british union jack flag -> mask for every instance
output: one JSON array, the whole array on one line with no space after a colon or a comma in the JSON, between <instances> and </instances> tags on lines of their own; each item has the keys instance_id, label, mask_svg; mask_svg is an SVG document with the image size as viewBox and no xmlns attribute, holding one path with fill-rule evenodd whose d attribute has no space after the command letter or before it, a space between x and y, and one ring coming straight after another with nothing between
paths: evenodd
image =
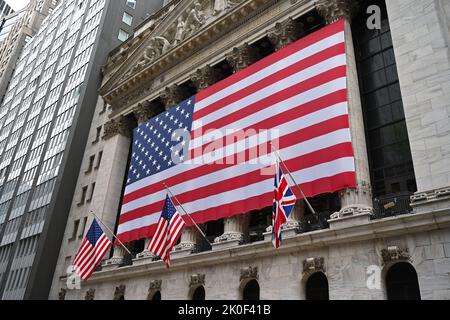
<instances>
[{"instance_id":1,"label":"british union jack flag","mask_svg":"<svg viewBox=\"0 0 450 320\"><path fill-rule=\"evenodd\" d=\"M276 169L274 187L274 199L273 203L272 224L272 241L275 247L275 248L279 248L282 239L281 234L281 225L285 223L289 217L293 209L296 202L296 198L290 187L278 160L276 163Z\"/></svg>"}]
</instances>

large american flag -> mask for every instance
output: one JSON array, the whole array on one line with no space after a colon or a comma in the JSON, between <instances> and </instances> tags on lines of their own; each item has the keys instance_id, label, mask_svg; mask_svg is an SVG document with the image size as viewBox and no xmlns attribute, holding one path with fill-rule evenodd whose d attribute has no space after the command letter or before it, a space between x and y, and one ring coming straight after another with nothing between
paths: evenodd
<instances>
[{"instance_id":1,"label":"large american flag","mask_svg":"<svg viewBox=\"0 0 450 320\"><path fill-rule=\"evenodd\" d=\"M91 226L86 235L74 259L73 264L79 277L85 281L87 281L112 245L112 242L108 238L95 219L94 219Z\"/></svg>"},{"instance_id":2,"label":"large american flag","mask_svg":"<svg viewBox=\"0 0 450 320\"><path fill-rule=\"evenodd\" d=\"M280 155L307 197L356 186L355 167L349 125L347 100L346 57L344 37L344 21L341 20L301 39L287 47L259 61L247 68L219 82L145 123L135 129L128 179L123 198L117 236L124 242L150 237L154 234L160 213L166 198L166 192L163 182L167 184L183 206L198 224L232 216L271 206L273 199L273 169L269 175L261 170L273 163L269 142L274 143L280 151ZM299 200L302 196L294 190ZM241 135L238 130L247 130Z\"/></svg>"}]
</instances>

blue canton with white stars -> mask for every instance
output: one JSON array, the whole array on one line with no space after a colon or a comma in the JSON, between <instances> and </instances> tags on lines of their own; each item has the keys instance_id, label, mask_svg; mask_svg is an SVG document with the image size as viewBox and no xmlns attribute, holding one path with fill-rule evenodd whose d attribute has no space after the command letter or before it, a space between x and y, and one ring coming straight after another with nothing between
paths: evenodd
<instances>
[{"instance_id":1,"label":"blue canton with white stars","mask_svg":"<svg viewBox=\"0 0 450 320\"><path fill-rule=\"evenodd\" d=\"M127 185L172 167L177 164L172 157L172 152L175 152L180 162L185 161L184 148L179 147L190 143L182 137L190 136L195 102L195 96L184 101L144 123L134 130L133 135L133 139L132 154L127 179Z\"/></svg>"},{"instance_id":2,"label":"blue canton with white stars","mask_svg":"<svg viewBox=\"0 0 450 320\"><path fill-rule=\"evenodd\" d=\"M161 218L163 218L168 221L169 224L171 220L174 215L177 211L177 210L174 205L169 196L167 196L165 202L165 203L161 216Z\"/></svg>"},{"instance_id":3,"label":"blue canton with white stars","mask_svg":"<svg viewBox=\"0 0 450 320\"><path fill-rule=\"evenodd\" d=\"M87 234L86 233L86 238L94 247L101 236L102 236L104 232L99 225L95 219L94 219L92 224Z\"/></svg>"}]
</instances>

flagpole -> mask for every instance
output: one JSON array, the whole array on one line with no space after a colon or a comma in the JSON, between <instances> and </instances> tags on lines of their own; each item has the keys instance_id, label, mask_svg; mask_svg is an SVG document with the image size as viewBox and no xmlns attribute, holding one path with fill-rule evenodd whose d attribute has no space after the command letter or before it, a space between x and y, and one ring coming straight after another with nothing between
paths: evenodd
<instances>
[{"instance_id":1,"label":"flagpole","mask_svg":"<svg viewBox=\"0 0 450 320\"><path fill-rule=\"evenodd\" d=\"M201 229L184 208L178 200L176 196L174 195L166 184L167 183L163 183L163 184L171 196L171 197L175 199L177 203L195 226L200 233L208 243L211 247L212 245L204 233Z\"/></svg>"},{"instance_id":2,"label":"flagpole","mask_svg":"<svg viewBox=\"0 0 450 320\"><path fill-rule=\"evenodd\" d=\"M315 214L316 214L315 210L313 208L303 192L299 185L295 180L293 176L283 160L277 149L275 148L271 142L269 142L273 151L274 151L280 161L283 165L288 174L295 185L298 189L303 198L307 204L310 210Z\"/></svg>"},{"instance_id":3,"label":"flagpole","mask_svg":"<svg viewBox=\"0 0 450 320\"><path fill-rule=\"evenodd\" d=\"M117 238L112 230L105 224L103 222L92 210L90 212L105 228L112 234L113 238L117 240L122 247L126 250L128 254L132 255L132 254L129 250L122 242L121 240Z\"/></svg>"}]
</instances>

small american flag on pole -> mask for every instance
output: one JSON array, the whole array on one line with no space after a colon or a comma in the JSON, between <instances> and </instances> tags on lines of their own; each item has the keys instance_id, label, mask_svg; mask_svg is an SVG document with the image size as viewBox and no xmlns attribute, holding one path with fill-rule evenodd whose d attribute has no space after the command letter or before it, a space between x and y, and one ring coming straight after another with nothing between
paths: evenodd
<instances>
[{"instance_id":1,"label":"small american flag on pole","mask_svg":"<svg viewBox=\"0 0 450 320\"><path fill-rule=\"evenodd\" d=\"M170 253L173 247L176 243L185 225L184 221L168 195L167 195L162 213L157 226L156 232L149 246L150 251L161 258L166 264L167 268L170 268Z\"/></svg>"},{"instance_id":2,"label":"small american flag on pole","mask_svg":"<svg viewBox=\"0 0 450 320\"><path fill-rule=\"evenodd\" d=\"M274 243L275 248L279 248L281 243L281 225L285 223L289 217L291 212L294 207L296 201L296 197L292 191L280 165L278 160L276 164L276 169L274 187L274 197L272 219L273 245Z\"/></svg>"},{"instance_id":3,"label":"small american flag on pole","mask_svg":"<svg viewBox=\"0 0 450 320\"><path fill-rule=\"evenodd\" d=\"M75 266L77 273L82 280L87 281L112 245L112 242L108 238L104 232L95 219L94 219L90 228L86 235L84 240L74 259L73 265Z\"/></svg>"}]
</instances>

